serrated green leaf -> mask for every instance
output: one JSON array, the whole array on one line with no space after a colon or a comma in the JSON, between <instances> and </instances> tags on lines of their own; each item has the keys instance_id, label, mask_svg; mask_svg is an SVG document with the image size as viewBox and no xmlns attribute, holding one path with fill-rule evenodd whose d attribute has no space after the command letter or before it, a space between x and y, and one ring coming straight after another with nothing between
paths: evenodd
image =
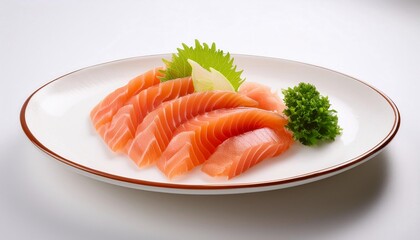
<instances>
[{"instance_id":1,"label":"serrated green leaf","mask_svg":"<svg viewBox=\"0 0 420 240\"><path fill-rule=\"evenodd\" d=\"M229 81L235 90L235 92L244 81L245 79L241 78L242 70L238 71L236 65L234 65L234 60L229 53L225 53L221 50L217 50L215 42L210 46L206 43L201 44L198 40L195 40L195 47L191 47L182 42L182 48L177 48L178 53L173 54L171 60L163 59L163 61L166 67L163 71L163 77L159 80L166 81L183 77L191 76L192 69L186 60L190 59L196 62L209 71L211 67L224 75Z\"/></svg>"}]
</instances>

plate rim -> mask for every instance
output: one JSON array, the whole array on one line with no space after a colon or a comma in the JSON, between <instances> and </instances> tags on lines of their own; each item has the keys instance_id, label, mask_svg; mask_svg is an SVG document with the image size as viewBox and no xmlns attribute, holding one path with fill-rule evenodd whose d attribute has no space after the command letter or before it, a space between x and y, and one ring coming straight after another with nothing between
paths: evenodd
<instances>
[{"instance_id":1,"label":"plate rim","mask_svg":"<svg viewBox=\"0 0 420 240\"><path fill-rule=\"evenodd\" d=\"M331 176L335 173L339 173L348 168L356 166L364 161L366 161L381 151L390 143L397 133L400 127L401 122L401 118L399 110L395 103L384 93L375 87L361 80L346 74L324 67L299 61L273 57L243 54L230 54L234 57L260 58L284 61L313 67L345 76L368 87L385 99L393 111L394 119L392 127L386 136L379 142L369 150L358 156L336 165L316 171L282 179L275 179L268 181L245 183L237 183L225 185L213 184L184 184L165 182L160 182L129 178L108 173L88 167L61 156L60 154L53 151L40 142L28 127L26 116L26 112L28 105L31 100L38 92L54 82L59 80L69 75L92 68L94 68L118 62L137 59L155 58L159 57L170 56L171 52L164 54L158 54L129 57L105 62L85 67L75 70L60 76L46 83L34 91L24 102L21 108L20 115L21 128L31 142L41 150L53 158L69 166L86 173L92 174L98 177L127 184L133 184L138 187L148 187L172 190L189 190L196 191L246 189L264 188L278 186L289 185L301 182L316 180L319 178Z\"/></svg>"}]
</instances>

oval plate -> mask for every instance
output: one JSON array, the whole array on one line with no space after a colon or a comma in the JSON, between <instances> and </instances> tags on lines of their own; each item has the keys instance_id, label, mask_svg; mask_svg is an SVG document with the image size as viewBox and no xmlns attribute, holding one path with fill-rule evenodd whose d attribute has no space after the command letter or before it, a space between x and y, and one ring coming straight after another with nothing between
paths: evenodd
<instances>
[{"instance_id":1,"label":"oval plate","mask_svg":"<svg viewBox=\"0 0 420 240\"><path fill-rule=\"evenodd\" d=\"M168 181L155 166L140 170L127 156L111 153L92 127L89 117L90 110L107 94L136 76L152 68L163 65L162 58L169 58L170 54L138 57L115 61L81 69L58 78L48 83L37 90L26 100L22 108L20 117L22 128L29 139L39 148L49 155L75 170L96 179L123 186L146 190L172 193L193 194L222 194L264 191L294 186L322 179L339 173L361 164L379 153L393 138L397 132L400 124L400 114L395 104L384 93L361 81L343 74L317 66L281 59L243 55L233 55L239 69L244 69L243 76L249 81L258 82L269 86L280 93L282 89L294 86L301 82L313 83L323 95L328 95L332 107L338 111L339 123L344 133L333 142L316 147L305 147L297 142L285 153L276 158L268 159L236 178L229 180L212 178L201 172L198 168L180 179Z\"/></svg>"}]
</instances>

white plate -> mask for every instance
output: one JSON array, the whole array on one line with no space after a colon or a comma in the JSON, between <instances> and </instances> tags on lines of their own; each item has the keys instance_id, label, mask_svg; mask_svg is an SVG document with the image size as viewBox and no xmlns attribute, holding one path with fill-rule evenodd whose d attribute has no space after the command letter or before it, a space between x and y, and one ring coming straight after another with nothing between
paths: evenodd
<instances>
[{"instance_id":1,"label":"white plate","mask_svg":"<svg viewBox=\"0 0 420 240\"><path fill-rule=\"evenodd\" d=\"M33 93L23 105L20 118L23 130L34 144L49 155L85 175L114 184L146 190L175 193L192 194L219 194L253 192L277 189L299 185L328 177L349 169L366 161L378 153L390 142L397 132L400 124L400 117L397 107L385 94L361 81L340 73L316 66L287 60L263 57L240 55L234 55L238 69L244 69L244 75L248 81L260 82L278 90L296 85L300 82L308 82L314 84L322 94L328 95L333 108L338 111L339 123L344 130L342 135L333 142L317 147L307 147L297 144L277 158L266 160L243 174L229 181L211 178L197 169L179 180L168 181L155 166L140 170L125 155L117 155L108 150L90 124L89 112L103 97L132 78L154 67L163 65L161 59L170 55L157 55L120 60L85 68L60 77L46 84Z\"/></svg>"}]
</instances>

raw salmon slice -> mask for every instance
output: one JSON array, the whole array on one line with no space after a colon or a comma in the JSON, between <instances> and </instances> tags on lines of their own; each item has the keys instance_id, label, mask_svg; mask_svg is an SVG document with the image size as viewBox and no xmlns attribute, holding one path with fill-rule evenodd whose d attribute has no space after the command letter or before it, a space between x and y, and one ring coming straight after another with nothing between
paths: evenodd
<instances>
[{"instance_id":1,"label":"raw salmon slice","mask_svg":"<svg viewBox=\"0 0 420 240\"><path fill-rule=\"evenodd\" d=\"M177 129L171 141L157 162L158 168L170 179L176 176L184 174L202 163L209 158L220 144L229 138L247 132L261 128L267 127L279 132L285 131L284 127L287 122L285 118L278 114L273 112L256 108L235 108L233 109L223 109L210 112L196 117L185 123Z\"/></svg>"},{"instance_id":2,"label":"raw salmon slice","mask_svg":"<svg viewBox=\"0 0 420 240\"><path fill-rule=\"evenodd\" d=\"M148 114L143 121L137 128L135 138L127 143L126 151L127 155L139 166L146 166L152 164L159 158L171 139L176 128L188 120L198 115L217 109L225 108L250 107L258 106L258 103L244 95L228 91L207 91L190 94L169 102L164 103L155 110Z\"/></svg>"},{"instance_id":3,"label":"raw salmon slice","mask_svg":"<svg viewBox=\"0 0 420 240\"><path fill-rule=\"evenodd\" d=\"M204 163L201 170L212 177L221 176L230 179L239 175L260 162L266 159L278 156L289 148L293 142L291 133L285 130L279 132L269 128L263 128L245 133L228 139L218 146L215 152Z\"/></svg>"},{"instance_id":4,"label":"raw salmon slice","mask_svg":"<svg viewBox=\"0 0 420 240\"><path fill-rule=\"evenodd\" d=\"M164 82L152 86L141 91L130 99L124 106L119 109L112 119L112 121L101 126L98 131L99 133L110 148L114 151L122 151L128 141L134 138L137 127L143 120L145 116L159 106L160 104L194 92L194 86L191 77L185 77L187 78L182 78Z\"/></svg>"},{"instance_id":5,"label":"raw salmon slice","mask_svg":"<svg viewBox=\"0 0 420 240\"><path fill-rule=\"evenodd\" d=\"M142 90L147 88L153 85L160 83L159 77L163 75L160 71L162 68L159 67L149 71L131 80L125 85L115 90L108 95L91 110L90 116L92 123L96 130L97 130L103 125L110 122L115 114L132 96L136 94Z\"/></svg>"},{"instance_id":6,"label":"raw salmon slice","mask_svg":"<svg viewBox=\"0 0 420 240\"><path fill-rule=\"evenodd\" d=\"M258 83L252 82L244 82L239 89L239 93L244 94L253 99L259 102L259 108L267 110L274 111L281 114L285 108L285 104L276 92L272 92L272 90L267 86Z\"/></svg>"}]
</instances>

